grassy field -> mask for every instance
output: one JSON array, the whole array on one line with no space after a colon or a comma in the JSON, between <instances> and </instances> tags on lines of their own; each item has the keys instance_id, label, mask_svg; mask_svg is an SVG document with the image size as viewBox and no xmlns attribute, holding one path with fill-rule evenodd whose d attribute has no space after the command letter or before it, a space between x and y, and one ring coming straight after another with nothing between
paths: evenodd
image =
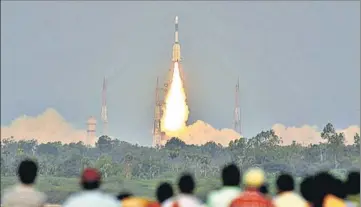
<instances>
[{"instance_id":1,"label":"grassy field","mask_svg":"<svg viewBox=\"0 0 361 207\"><path fill-rule=\"evenodd\" d=\"M124 180L117 178L107 178L102 186L102 189L107 192L115 195L122 191L126 191L131 192L136 195L147 197L153 199L156 187L162 181L169 181L174 184L176 181L175 179L135 180ZM40 177L37 181L36 187L41 191L46 193L48 196L48 203L62 203L66 197L72 193L80 190L78 183L79 183L79 178L47 177ZM217 179L198 179L198 186L196 194L204 199L208 191L216 188L221 184ZM4 189L16 183L18 179L15 177L1 177L1 195Z\"/></svg>"},{"instance_id":2,"label":"grassy field","mask_svg":"<svg viewBox=\"0 0 361 207\"><path fill-rule=\"evenodd\" d=\"M176 177L170 176L165 176L161 179L145 180L129 180L116 177L110 177L105 179L102 186L103 190L114 195L124 191L130 192L138 196L147 197L153 199L155 198L155 190L161 181L168 181L174 185L176 182ZM79 183L79 178L50 177L40 177L37 181L37 188L48 195L48 203L60 204L71 194L80 190L78 183ZM219 178L196 178L197 184L196 194L204 201L208 192L217 188L220 187L221 183ZM4 189L16 183L18 179L15 177L1 177L1 195ZM267 180L269 184L269 190L271 194L275 194L275 188L274 183L276 175L274 174L267 174ZM343 179L345 178L345 173L341 172L335 171L331 173ZM296 178L296 182L299 183L303 178Z\"/></svg>"}]
</instances>

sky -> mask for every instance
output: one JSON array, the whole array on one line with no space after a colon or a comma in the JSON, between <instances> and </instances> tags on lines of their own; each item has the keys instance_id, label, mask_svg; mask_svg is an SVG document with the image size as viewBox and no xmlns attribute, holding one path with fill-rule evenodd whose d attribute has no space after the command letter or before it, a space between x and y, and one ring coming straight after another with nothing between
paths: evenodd
<instances>
[{"instance_id":1,"label":"sky","mask_svg":"<svg viewBox=\"0 0 361 207\"><path fill-rule=\"evenodd\" d=\"M174 16L179 15L179 34L190 114L190 121L202 120L217 128L232 128L234 104L234 87L239 76L240 82L240 100L243 132L246 137L252 136L261 131L269 129L275 124L300 127L307 124L321 128L330 121L338 128L346 128L351 125L360 125L360 2L331 1L325 2L247 2L243 1L225 2L120 2L115 1L103 2L98 1L66 2L56 1L20 2L1 1L1 125L8 125L16 118L23 115L36 116L51 107L76 128L85 128L86 119L92 115L100 119L102 81L104 76L108 76L108 113L110 133L121 139L142 144L150 144L154 112L154 93L157 76L164 77L169 69L174 35Z\"/></svg>"}]
</instances>

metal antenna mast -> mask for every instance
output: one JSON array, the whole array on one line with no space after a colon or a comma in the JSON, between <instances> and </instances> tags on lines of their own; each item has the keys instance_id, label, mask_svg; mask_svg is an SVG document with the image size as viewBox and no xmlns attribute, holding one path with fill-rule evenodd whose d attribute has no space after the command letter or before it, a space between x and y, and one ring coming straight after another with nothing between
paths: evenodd
<instances>
[{"instance_id":1,"label":"metal antenna mast","mask_svg":"<svg viewBox=\"0 0 361 207\"><path fill-rule=\"evenodd\" d=\"M239 79L238 77L237 82L235 89L235 101L234 118L234 130L240 134L241 134L241 113L239 103Z\"/></svg>"}]
</instances>

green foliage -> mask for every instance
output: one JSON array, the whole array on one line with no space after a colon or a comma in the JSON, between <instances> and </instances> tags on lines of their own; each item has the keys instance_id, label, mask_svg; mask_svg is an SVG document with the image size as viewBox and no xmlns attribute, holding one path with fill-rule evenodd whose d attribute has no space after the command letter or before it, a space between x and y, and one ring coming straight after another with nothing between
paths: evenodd
<instances>
[{"instance_id":1,"label":"green foliage","mask_svg":"<svg viewBox=\"0 0 361 207\"><path fill-rule=\"evenodd\" d=\"M165 146L159 149L134 145L104 136L99 137L95 147L85 146L82 142L67 144L63 144L59 142L51 142L38 144L36 140L22 141L16 141L12 138L1 140L1 183L2 189L16 182L15 174L18 163L26 157L35 158L39 165L40 178L38 183L38 187L49 194L53 202L60 202L70 193L78 190L78 178L83 168L90 167L96 167L101 171L105 183L104 188L110 192L117 193L123 190L129 190L138 195L153 197L155 188L161 180L169 180L175 183L178 175L185 171L193 173L198 182L197 193L203 198L209 190L220 187L220 173L223 166L228 163L235 162L243 171L252 166L262 167L267 173L271 180L281 171L288 171L298 178L322 170L330 170L337 175L342 176L346 170L359 168L360 162L359 135L355 134L355 143L351 145L344 145L344 135L336 132L332 124L327 124L321 134L326 143L314 144L303 146L295 142L287 146L282 145L282 138L276 136L273 130L263 131L250 139L242 138L230 142L227 148L213 142L209 142L201 146L187 145L181 140L177 138L173 138L167 142Z\"/></svg>"}]
</instances>

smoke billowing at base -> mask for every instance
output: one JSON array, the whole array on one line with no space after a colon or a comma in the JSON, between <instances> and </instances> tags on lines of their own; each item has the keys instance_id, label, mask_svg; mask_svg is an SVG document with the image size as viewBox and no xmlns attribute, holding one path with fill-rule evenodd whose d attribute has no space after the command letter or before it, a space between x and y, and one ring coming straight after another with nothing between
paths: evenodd
<instances>
[{"instance_id":1,"label":"smoke billowing at base","mask_svg":"<svg viewBox=\"0 0 361 207\"><path fill-rule=\"evenodd\" d=\"M22 116L12 121L10 125L1 127L1 139L13 137L16 140L28 140L35 139L40 143L55 142L59 141L65 143L84 141L86 136L86 129L76 129L59 114L55 109L49 108L41 114L37 116ZM188 144L193 144L200 145L212 141L227 146L230 141L241 137L238 133L231 129L223 129L219 130L202 121L198 121L193 124L186 127L186 129L178 137ZM275 132L275 134L281 137L284 145L290 145L294 139L298 143L305 145L312 143L316 144L323 141L320 136L320 131L323 129L313 126L305 125L301 127L287 127L281 124L275 124L272 128ZM346 128L337 130L337 132L344 132L346 144L352 144L354 135L360 132L360 127L355 125Z\"/></svg>"}]
</instances>

